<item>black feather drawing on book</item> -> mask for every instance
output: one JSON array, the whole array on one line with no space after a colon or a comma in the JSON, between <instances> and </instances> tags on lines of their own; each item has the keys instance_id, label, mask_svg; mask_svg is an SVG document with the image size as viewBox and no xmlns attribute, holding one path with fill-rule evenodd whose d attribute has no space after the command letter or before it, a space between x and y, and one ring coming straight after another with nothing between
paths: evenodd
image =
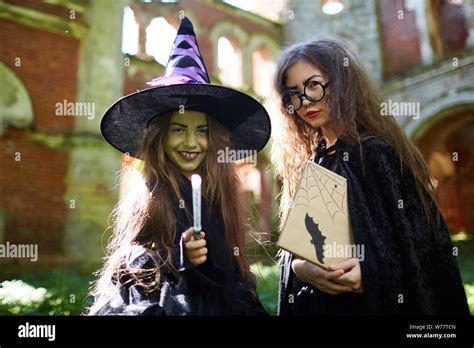
<instances>
[{"instance_id":1,"label":"black feather drawing on book","mask_svg":"<svg viewBox=\"0 0 474 348\"><path fill-rule=\"evenodd\" d=\"M326 238L319 229L318 224L314 222L313 218L306 213L305 220L305 225L308 232L312 236L311 242L315 249L316 256L319 261L324 264L324 242Z\"/></svg>"}]
</instances>

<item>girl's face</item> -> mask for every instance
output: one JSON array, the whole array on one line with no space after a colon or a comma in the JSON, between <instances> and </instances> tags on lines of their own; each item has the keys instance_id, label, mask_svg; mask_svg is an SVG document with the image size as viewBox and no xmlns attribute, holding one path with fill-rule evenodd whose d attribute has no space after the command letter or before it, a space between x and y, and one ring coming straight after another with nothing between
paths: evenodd
<instances>
[{"instance_id":1,"label":"girl's face","mask_svg":"<svg viewBox=\"0 0 474 348\"><path fill-rule=\"evenodd\" d=\"M317 96L313 99L318 99L322 94L323 89L318 83L323 85L328 82L323 73L314 66L304 61L298 61L287 70L287 78L286 82L287 90L291 98L293 106L297 115L307 123L316 128L329 126L330 122L330 117L329 108L327 104L327 97L328 89L325 90L325 96L319 101L313 102L302 96L302 102L301 107L299 104L301 100L297 98L304 92L306 86L306 94L312 95L314 92Z\"/></svg>"},{"instance_id":2,"label":"girl's face","mask_svg":"<svg viewBox=\"0 0 474 348\"><path fill-rule=\"evenodd\" d=\"M185 176L190 177L199 167L205 159L208 149L208 127L207 116L203 113L195 111L187 111L183 114L177 112L172 115L169 122L168 132L166 136L165 153L170 160L179 170Z\"/></svg>"}]
</instances>

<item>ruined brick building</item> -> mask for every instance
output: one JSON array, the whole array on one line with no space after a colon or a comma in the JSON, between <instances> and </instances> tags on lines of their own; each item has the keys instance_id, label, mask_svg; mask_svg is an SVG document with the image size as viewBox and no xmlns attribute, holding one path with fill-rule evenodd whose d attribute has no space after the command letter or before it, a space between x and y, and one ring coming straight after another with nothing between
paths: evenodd
<instances>
[{"instance_id":1,"label":"ruined brick building","mask_svg":"<svg viewBox=\"0 0 474 348\"><path fill-rule=\"evenodd\" d=\"M38 243L40 255L37 266L80 264L85 269L93 269L100 263L106 241L107 218L118 198L120 182L117 172L129 161L102 140L99 129L100 117L109 105L121 96L146 87L145 82L163 73L163 65L158 63L148 45L160 39L161 24L177 30L180 15L185 14L193 21L202 53L213 81L240 89L258 98L266 97L270 90L274 60L282 46L318 35L339 35L350 41L372 75L380 84L387 100L398 102L416 102L420 107L419 117L399 116L398 121L421 148L437 180L440 206L453 231L474 230L474 162L472 150L474 131L474 5L472 0L404 0L339 0L343 7L339 14L329 15L322 10L327 1L317 0L279 1L273 20L217 0L155 1L123 0L1 0L0 5L0 233L0 243ZM259 157L257 168L242 165L243 189L257 197L260 230L274 229L276 219L275 188L267 148ZM124 18L133 19L136 45L129 53L122 50ZM14 259L1 261L16 268L2 268L3 273L31 267L30 263ZM221 65L218 47L222 44L232 51L232 62ZM260 0L254 10L268 12L272 2ZM72 113L66 112L72 102Z\"/></svg>"}]
</instances>

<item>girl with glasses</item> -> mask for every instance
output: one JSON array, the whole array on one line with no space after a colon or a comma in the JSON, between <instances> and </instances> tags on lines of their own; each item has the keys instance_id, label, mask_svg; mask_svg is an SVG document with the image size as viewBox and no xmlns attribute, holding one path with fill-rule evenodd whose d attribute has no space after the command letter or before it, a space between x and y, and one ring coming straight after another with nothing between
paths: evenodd
<instances>
[{"instance_id":1,"label":"girl with glasses","mask_svg":"<svg viewBox=\"0 0 474 348\"><path fill-rule=\"evenodd\" d=\"M351 51L341 42L329 38L294 45L284 50L279 59L275 83L281 105L282 113L278 121L282 131L274 133L272 157L276 172L283 184L280 210L282 227L290 207L305 163L310 159L348 179L348 207L355 244L364 246L364 257L351 259L332 266L326 270L287 252L282 252L282 267L279 296L279 315L347 314L468 314L467 302L447 227L434 201L434 189L427 166L419 151L408 138L392 116L381 116L382 99L377 89Z\"/></svg>"}]
</instances>

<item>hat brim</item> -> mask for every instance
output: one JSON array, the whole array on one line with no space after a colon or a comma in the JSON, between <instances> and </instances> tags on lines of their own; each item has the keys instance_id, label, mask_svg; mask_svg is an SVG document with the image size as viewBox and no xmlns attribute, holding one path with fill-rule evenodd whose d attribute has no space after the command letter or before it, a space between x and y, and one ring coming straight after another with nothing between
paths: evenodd
<instances>
[{"instance_id":1,"label":"hat brim","mask_svg":"<svg viewBox=\"0 0 474 348\"><path fill-rule=\"evenodd\" d=\"M229 130L233 150L260 151L268 142L271 131L270 119L266 110L257 100L241 92L228 88L210 84L190 83L186 84L153 87L139 91L121 98L106 111L101 121L101 132L106 141L121 152L129 154L134 157L139 158L139 152L146 132L150 123L154 118L169 112L185 109L203 112L217 119Z\"/></svg>"}]
</instances>

